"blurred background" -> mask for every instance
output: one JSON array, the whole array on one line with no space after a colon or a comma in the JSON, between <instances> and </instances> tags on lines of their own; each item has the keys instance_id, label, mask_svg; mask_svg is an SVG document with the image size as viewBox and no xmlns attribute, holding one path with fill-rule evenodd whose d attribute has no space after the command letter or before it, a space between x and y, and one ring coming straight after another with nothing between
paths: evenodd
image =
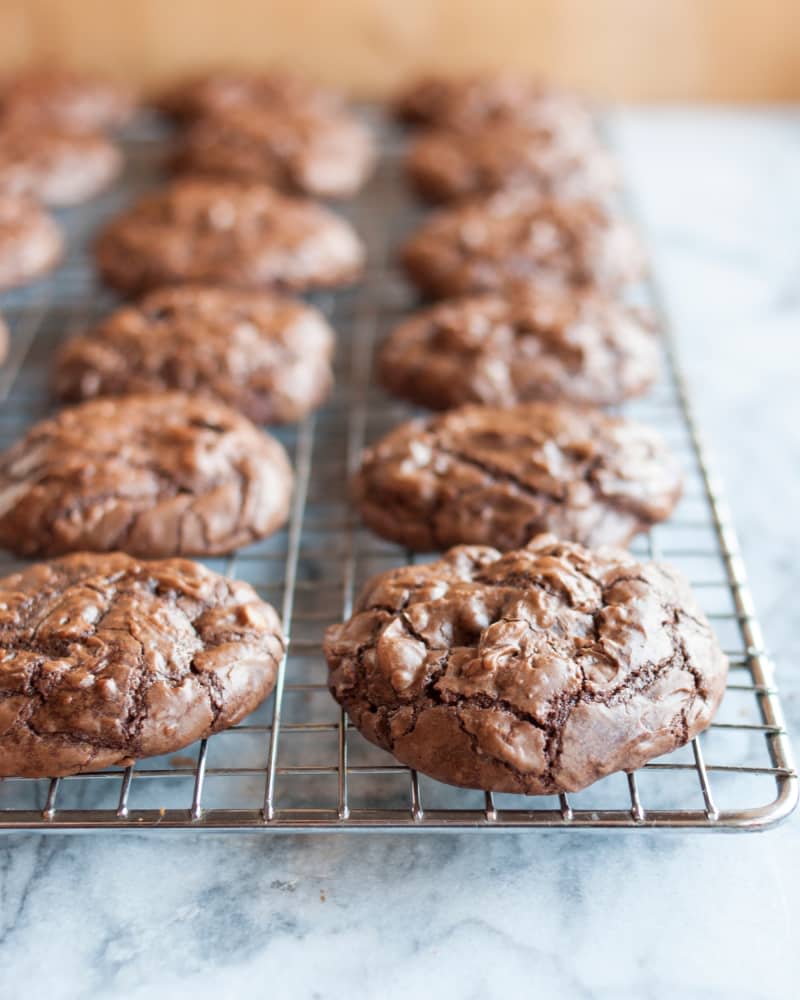
<instances>
[{"instance_id":1,"label":"blurred background","mask_svg":"<svg viewBox=\"0 0 800 1000\"><path fill-rule=\"evenodd\" d=\"M9 70L32 61L55 60L73 67L114 73L148 87L185 71L219 64L256 68L276 63L307 72L363 96L380 96L415 72L431 69L457 71L502 67L543 73L556 81L614 99L777 102L800 99L800 3L796 0L481 0L131 0L0 0L0 65Z\"/></svg>"}]
</instances>

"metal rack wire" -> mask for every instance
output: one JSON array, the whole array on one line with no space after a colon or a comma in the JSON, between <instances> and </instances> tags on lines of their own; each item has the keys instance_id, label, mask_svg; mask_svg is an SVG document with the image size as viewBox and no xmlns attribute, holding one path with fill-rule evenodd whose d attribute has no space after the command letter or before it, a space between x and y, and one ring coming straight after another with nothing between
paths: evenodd
<instances>
[{"instance_id":1,"label":"metal rack wire","mask_svg":"<svg viewBox=\"0 0 800 1000\"><path fill-rule=\"evenodd\" d=\"M699 438L669 335L665 337L663 379L647 398L625 408L627 413L658 425L686 465L686 494L674 517L634 545L634 552L676 563L689 577L732 662L728 689L715 724L688 746L629 775L614 774L579 794L544 797L497 795L443 786L402 766L354 731L327 691L321 640L325 626L349 615L357 588L374 572L409 561L409 554L362 529L348 502L347 484L363 445L414 412L384 395L371 381L373 348L385 331L414 301L392 264L391 249L416 222L420 211L403 189L396 136L383 127L385 155L375 179L347 211L368 244L370 265L366 279L359 289L318 299L339 332L336 390L327 407L301 425L278 433L293 455L297 486L287 530L228 559L207 560L211 568L247 579L281 611L290 646L272 698L241 725L170 756L141 761L132 767L48 781L0 779L0 829L64 830L157 828L321 831L558 828L649 828L762 829L787 816L797 804L798 786L779 700L730 518ZM125 138L129 169L120 187L88 206L62 214L71 249L64 265L51 279L3 296L0 305L12 329L12 351L0 374L0 446L6 447L33 421L48 413L48 366L53 349L71 328L79 328L113 306L114 299L96 285L87 246L98 224L158 178L164 136L155 123L143 119ZM654 284L646 294L668 330ZM0 575L14 571L20 563L2 556Z\"/></svg>"}]
</instances>

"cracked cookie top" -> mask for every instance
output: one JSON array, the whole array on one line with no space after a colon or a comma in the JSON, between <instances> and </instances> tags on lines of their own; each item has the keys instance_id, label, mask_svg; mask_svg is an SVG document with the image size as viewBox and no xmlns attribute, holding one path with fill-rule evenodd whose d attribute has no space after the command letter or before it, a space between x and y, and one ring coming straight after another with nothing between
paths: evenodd
<instances>
[{"instance_id":1,"label":"cracked cookie top","mask_svg":"<svg viewBox=\"0 0 800 1000\"><path fill-rule=\"evenodd\" d=\"M415 141L407 156L406 169L414 185L424 196L436 201L446 201L518 187L530 188L543 196L570 197L602 197L618 185L618 173L610 153L587 141L580 142L560 135L557 129L528 127L514 123L494 123L464 132L447 129L430 130Z\"/></svg>"},{"instance_id":2,"label":"cracked cookie top","mask_svg":"<svg viewBox=\"0 0 800 1000\"><path fill-rule=\"evenodd\" d=\"M343 111L321 113L309 108L293 109L279 105L272 107L239 107L202 118L190 127L183 138L173 165L182 172L246 180L262 181L284 191L324 198L343 198L353 196L365 182L374 161L374 150L369 132L355 117Z\"/></svg>"},{"instance_id":3,"label":"cracked cookie top","mask_svg":"<svg viewBox=\"0 0 800 1000\"><path fill-rule=\"evenodd\" d=\"M70 339L60 350L55 363L54 386L57 394L68 401L173 389L209 393L244 413L257 423L295 422L324 400L332 384L331 360L335 336L323 314L305 303L267 292L256 292L212 286L179 286L154 291L135 304L117 310L85 334Z\"/></svg>"},{"instance_id":4,"label":"cracked cookie top","mask_svg":"<svg viewBox=\"0 0 800 1000\"><path fill-rule=\"evenodd\" d=\"M680 465L655 429L598 411L540 402L503 409L476 405L462 407L435 418L408 421L365 450L353 490L366 523L379 534L414 550L431 551L461 544L488 544L500 549L518 548L543 531L587 545L626 545L634 535L669 517L680 495L682 482Z\"/></svg>"},{"instance_id":5,"label":"cracked cookie top","mask_svg":"<svg viewBox=\"0 0 800 1000\"><path fill-rule=\"evenodd\" d=\"M643 277L644 261L642 249L632 228L598 202L589 199L555 200L523 188L472 199L437 212L416 231L402 248L402 261L411 278L422 290L436 297L453 296L477 292L506 291L534 282L565 287L594 286L614 289Z\"/></svg>"},{"instance_id":6,"label":"cracked cookie top","mask_svg":"<svg viewBox=\"0 0 800 1000\"><path fill-rule=\"evenodd\" d=\"M105 551L120 549L144 557L223 554L273 532L286 521L292 486L292 471L282 446L235 411L213 399L175 392L90 401L61 411L56 417L36 424L0 458L0 545L26 556L53 555L82 550Z\"/></svg>"},{"instance_id":7,"label":"cracked cookie top","mask_svg":"<svg viewBox=\"0 0 800 1000\"><path fill-rule=\"evenodd\" d=\"M344 285L358 278L363 265L364 249L351 224L313 201L287 197L262 183L188 177L174 181L164 189L151 194L109 224L101 234L96 245L97 264L109 284L125 292L137 293L171 283L204 282L247 288L273 288L293 290Z\"/></svg>"},{"instance_id":8,"label":"cracked cookie top","mask_svg":"<svg viewBox=\"0 0 800 1000\"><path fill-rule=\"evenodd\" d=\"M379 366L380 379L392 393L437 411L473 401L505 407L528 400L559 400L599 406L614 405L645 392L657 375L659 349L650 324L639 311L602 292L537 287L508 295L482 295L449 300L418 312L396 326L382 345Z\"/></svg>"},{"instance_id":9,"label":"cracked cookie top","mask_svg":"<svg viewBox=\"0 0 800 1000\"><path fill-rule=\"evenodd\" d=\"M131 764L137 758L172 752L240 721L270 694L285 645L275 609L260 599L249 584L226 579L194 563L177 559L144 563L121 553L98 555L83 553L32 566L0 581L0 776L51 777Z\"/></svg>"},{"instance_id":10,"label":"cracked cookie top","mask_svg":"<svg viewBox=\"0 0 800 1000\"><path fill-rule=\"evenodd\" d=\"M591 551L544 534L522 549L504 554L486 547L455 547L437 562L392 569L368 582L349 621L329 628L325 642L330 689L362 734L409 766L450 784L498 791L537 794L577 791L608 773L635 768L686 743L710 723L724 691L728 662L684 578L676 570L654 563L641 564L625 552L607 547Z\"/></svg>"}]
</instances>

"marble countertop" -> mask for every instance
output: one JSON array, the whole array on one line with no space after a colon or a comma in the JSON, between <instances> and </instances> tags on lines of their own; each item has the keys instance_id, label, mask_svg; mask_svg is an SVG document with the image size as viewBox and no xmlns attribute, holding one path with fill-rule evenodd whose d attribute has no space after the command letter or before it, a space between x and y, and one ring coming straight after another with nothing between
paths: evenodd
<instances>
[{"instance_id":1,"label":"marble countertop","mask_svg":"<svg viewBox=\"0 0 800 1000\"><path fill-rule=\"evenodd\" d=\"M438 996L442 1000L517 995L601 998L785 998L797 996L800 907L800 817L761 835L544 832L516 834L289 836L172 834L64 836L12 835L0 839L0 995L4 998L216 998L260 996L301 998ZM723 474L793 733L800 734L800 474L800 111L660 110L619 112L613 121L629 180L644 216L656 267L679 338L701 422Z\"/></svg>"}]
</instances>

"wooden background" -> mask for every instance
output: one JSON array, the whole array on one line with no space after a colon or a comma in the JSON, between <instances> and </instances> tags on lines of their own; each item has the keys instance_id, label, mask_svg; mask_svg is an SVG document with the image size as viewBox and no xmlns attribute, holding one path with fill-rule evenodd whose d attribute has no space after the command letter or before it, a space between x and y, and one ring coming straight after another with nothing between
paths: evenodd
<instances>
[{"instance_id":1,"label":"wooden background","mask_svg":"<svg viewBox=\"0 0 800 1000\"><path fill-rule=\"evenodd\" d=\"M119 74L148 87L187 69L222 63L258 67L278 61L364 94L383 94L414 71L432 68L454 71L480 67L507 66L540 72L606 97L630 99L770 101L800 99L800 0L440 0L101 0L0 0L0 67L13 68L30 60L56 59L67 64Z\"/></svg>"}]
</instances>

